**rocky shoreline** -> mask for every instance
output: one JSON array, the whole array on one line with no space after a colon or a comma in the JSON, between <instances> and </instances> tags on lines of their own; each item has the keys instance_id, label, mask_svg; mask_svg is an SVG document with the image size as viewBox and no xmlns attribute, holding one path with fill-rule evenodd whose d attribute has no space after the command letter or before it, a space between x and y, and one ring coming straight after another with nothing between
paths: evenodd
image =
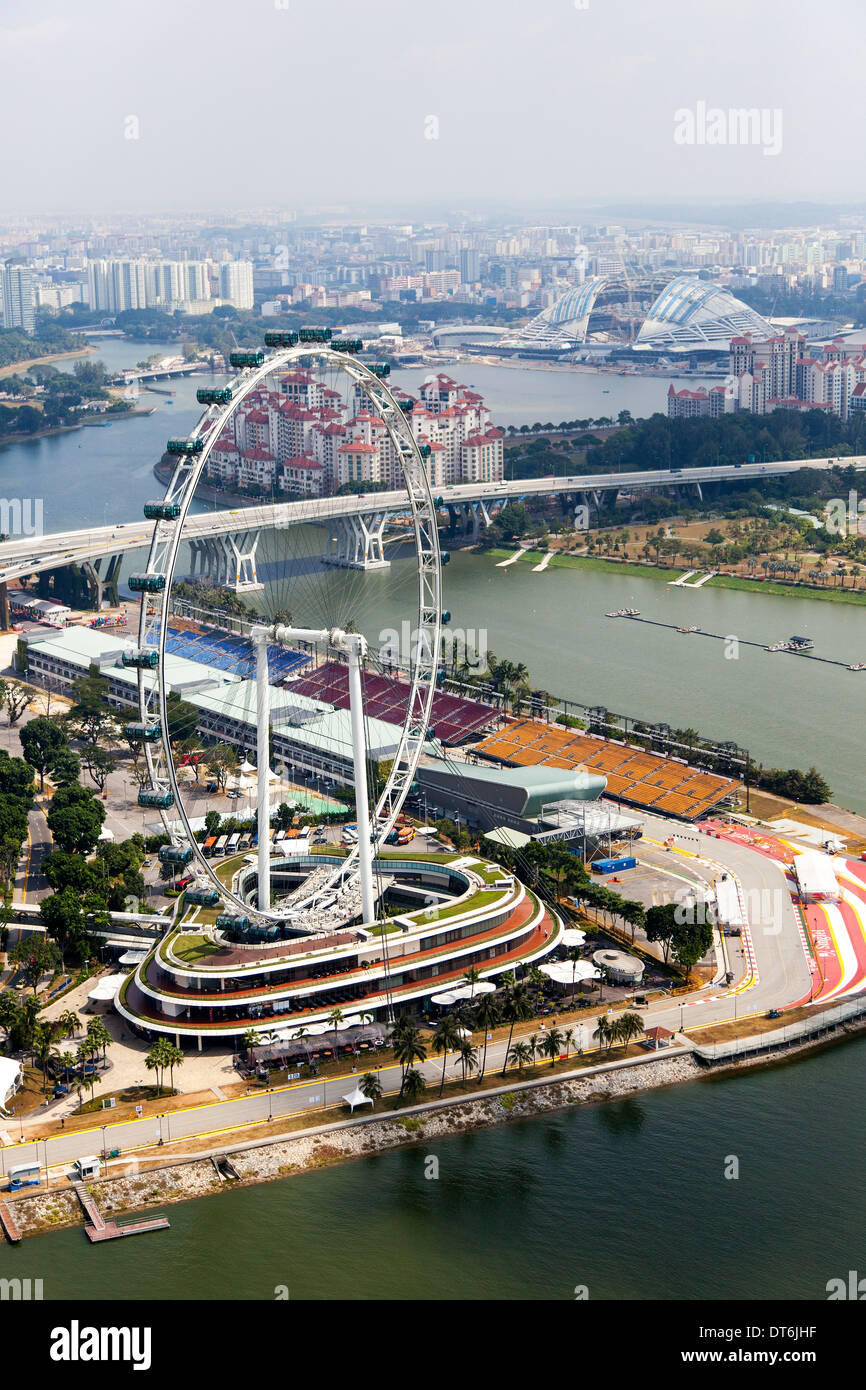
<instances>
[{"instance_id":1,"label":"rocky shoreline","mask_svg":"<svg viewBox=\"0 0 866 1390\"><path fill-rule=\"evenodd\" d=\"M423 1142L427 1144L457 1134L586 1104L617 1100L641 1092L697 1079L706 1073L690 1055L658 1058L585 1077L515 1084L482 1096L414 1107L398 1113L342 1122L278 1140L255 1141L223 1151L238 1175L237 1181L220 1175L211 1156L193 1157L119 1176L103 1178L88 1185L105 1220L122 1219L132 1213L209 1195L232 1188L265 1182ZM80 1224L83 1216L76 1194L68 1187L17 1198L12 1209L23 1236Z\"/></svg>"}]
</instances>

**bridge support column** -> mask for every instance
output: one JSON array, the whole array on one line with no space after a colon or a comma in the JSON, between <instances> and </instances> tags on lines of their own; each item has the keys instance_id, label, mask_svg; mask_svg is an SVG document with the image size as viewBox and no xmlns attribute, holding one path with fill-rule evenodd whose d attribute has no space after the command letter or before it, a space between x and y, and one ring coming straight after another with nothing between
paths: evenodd
<instances>
[{"instance_id":1,"label":"bridge support column","mask_svg":"<svg viewBox=\"0 0 866 1390\"><path fill-rule=\"evenodd\" d=\"M366 570L390 567L390 561L385 558L383 536L388 514L383 512L370 515L351 515L340 519L337 530L338 546L331 562L339 567Z\"/></svg>"},{"instance_id":2,"label":"bridge support column","mask_svg":"<svg viewBox=\"0 0 866 1390\"><path fill-rule=\"evenodd\" d=\"M118 604L118 583L123 555L113 554L84 561L81 566L81 571L87 582L89 590L97 611L101 609L106 598L111 605Z\"/></svg>"},{"instance_id":3,"label":"bridge support column","mask_svg":"<svg viewBox=\"0 0 866 1390\"><path fill-rule=\"evenodd\" d=\"M206 536L190 541L190 565L189 578L211 584L216 587L226 588L237 594L260 590L265 587L257 578L256 555L260 531L246 531L232 534Z\"/></svg>"},{"instance_id":4,"label":"bridge support column","mask_svg":"<svg viewBox=\"0 0 866 1390\"><path fill-rule=\"evenodd\" d=\"M11 626L8 592L6 582L0 585L0 630L4 631L8 631Z\"/></svg>"}]
</instances>

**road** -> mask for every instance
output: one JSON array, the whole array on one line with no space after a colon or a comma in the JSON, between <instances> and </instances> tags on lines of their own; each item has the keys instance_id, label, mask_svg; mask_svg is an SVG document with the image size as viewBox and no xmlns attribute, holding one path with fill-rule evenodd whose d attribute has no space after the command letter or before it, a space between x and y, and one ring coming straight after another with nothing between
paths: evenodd
<instances>
[{"instance_id":1,"label":"road","mask_svg":"<svg viewBox=\"0 0 866 1390\"><path fill-rule=\"evenodd\" d=\"M860 934L859 971L855 978L845 964L852 948L839 934L831 936L828 951L839 960L835 974L828 959L812 962L792 892L788 866L777 847L784 842L710 822L704 831L649 816L637 852L642 862L659 867L686 883L711 882L723 873L734 876L749 920L740 942L721 937L726 966L734 971L733 985L712 984L680 1001L663 999L640 1010L648 1027L661 1025L674 1032L766 1013L770 1008L789 1009L805 1001L838 996L842 979L847 993L863 988L866 977L866 868L839 859L840 878L852 892L860 914L848 924ZM19 1143L16 1136L31 1124L45 1123L45 1113L20 1127L18 1121L0 1119L7 1146L0 1149L0 1174L18 1162L39 1161L59 1174L78 1157L117 1146L127 1155L186 1138L218 1135L275 1118L341 1107L341 1097L353 1089L365 1062L360 1058L357 1071L339 1078L303 1080L277 1090L173 1112L161 1119L153 1116L58 1135L51 1139ZM600 1009L575 1024L574 1048L589 1050ZM443 1068L441 1058L427 1061L420 1068L434 1097ZM399 1090L400 1068L389 1064L378 1071L385 1094ZM490 1041L487 1073L502 1070L506 1041ZM445 1074L454 1079L459 1073L459 1059L449 1055ZM543 1076L543 1065L534 1074Z\"/></svg>"},{"instance_id":2,"label":"road","mask_svg":"<svg viewBox=\"0 0 866 1390\"><path fill-rule=\"evenodd\" d=\"M511 498L616 490L637 486L644 488L679 486L716 481L745 481L785 475L803 468L828 469L834 465L834 459L823 460L792 460L731 466L710 466L678 470L656 470L527 479L491 484L454 485L440 489L444 505L477 502L493 503ZM347 516L405 510L409 502L405 490L353 496L321 498L237 508L189 515L184 523L184 539L243 531L323 522ZM32 572L148 547L153 533L153 523L135 521L39 536L21 537L0 544L0 584ZM845 466L866 467L866 455L844 459Z\"/></svg>"}]
</instances>

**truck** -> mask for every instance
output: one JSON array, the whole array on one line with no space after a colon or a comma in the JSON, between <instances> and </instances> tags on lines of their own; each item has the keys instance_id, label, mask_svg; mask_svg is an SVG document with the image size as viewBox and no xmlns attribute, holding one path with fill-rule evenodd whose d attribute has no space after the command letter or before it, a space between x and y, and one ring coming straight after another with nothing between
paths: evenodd
<instances>
[{"instance_id":1,"label":"truck","mask_svg":"<svg viewBox=\"0 0 866 1390\"><path fill-rule=\"evenodd\" d=\"M632 856L622 856L617 858L606 858L596 860L589 865L595 873L604 874L633 868L637 866L637 859Z\"/></svg>"}]
</instances>

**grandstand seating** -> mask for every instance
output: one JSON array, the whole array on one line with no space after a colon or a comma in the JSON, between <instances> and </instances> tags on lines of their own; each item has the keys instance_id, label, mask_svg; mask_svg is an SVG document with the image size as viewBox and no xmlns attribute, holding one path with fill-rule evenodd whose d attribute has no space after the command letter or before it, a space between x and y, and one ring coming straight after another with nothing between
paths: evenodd
<instances>
[{"instance_id":1,"label":"grandstand seating","mask_svg":"<svg viewBox=\"0 0 866 1390\"><path fill-rule=\"evenodd\" d=\"M527 719L509 724L506 729L490 736L478 744L474 751L482 757L514 766L546 766L567 771L581 765L607 778L606 795L690 821L705 813L739 788L739 783L723 776L695 769L682 762L629 745L572 730L561 729L536 720Z\"/></svg>"},{"instance_id":2,"label":"grandstand seating","mask_svg":"<svg viewBox=\"0 0 866 1390\"><path fill-rule=\"evenodd\" d=\"M166 635L166 653L244 676L250 676L254 673L256 659L254 645L246 638L230 635L218 629L197 629L168 625ZM311 661L309 654L269 644L268 651L271 684L276 684ZM152 640L155 645L158 634L154 634Z\"/></svg>"},{"instance_id":3,"label":"grandstand seating","mask_svg":"<svg viewBox=\"0 0 866 1390\"><path fill-rule=\"evenodd\" d=\"M431 730L442 743L450 746L464 742L469 735L486 727L497 716L494 707L480 702L438 692L434 695L431 716ZM408 701L408 683L395 677L365 672L363 678L365 715L400 725L404 719ZM317 668L292 680L291 689L304 696L329 702L338 708L349 708L347 667L341 662L326 662Z\"/></svg>"}]
</instances>

